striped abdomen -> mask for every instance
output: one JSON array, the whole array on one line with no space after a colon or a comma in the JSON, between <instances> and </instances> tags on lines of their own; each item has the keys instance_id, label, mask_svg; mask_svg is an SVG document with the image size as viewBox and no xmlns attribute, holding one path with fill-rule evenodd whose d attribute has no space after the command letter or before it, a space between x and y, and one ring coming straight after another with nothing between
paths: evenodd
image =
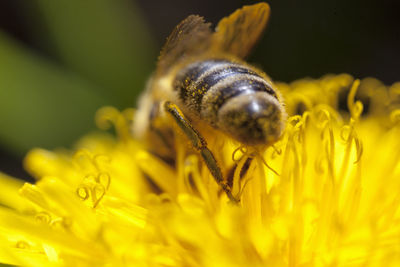
<instances>
[{"instance_id":1,"label":"striped abdomen","mask_svg":"<svg viewBox=\"0 0 400 267\"><path fill-rule=\"evenodd\" d=\"M204 120L214 127L219 129L227 133L236 139L243 143L252 145L261 144L268 144L276 141L279 137L283 129L283 120L285 116L285 112L276 91L272 88L272 84L265 79L263 75L245 65L230 62L226 60L206 60L190 64L180 71L175 80L174 84L174 88L177 92L180 100L187 110Z\"/></svg>"}]
</instances>

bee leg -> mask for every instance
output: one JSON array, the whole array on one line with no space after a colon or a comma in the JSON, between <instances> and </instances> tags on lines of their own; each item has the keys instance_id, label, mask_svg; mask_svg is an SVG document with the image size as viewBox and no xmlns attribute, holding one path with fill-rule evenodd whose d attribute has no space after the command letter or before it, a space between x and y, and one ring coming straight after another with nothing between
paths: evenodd
<instances>
[{"instance_id":1,"label":"bee leg","mask_svg":"<svg viewBox=\"0 0 400 267\"><path fill-rule=\"evenodd\" d=\"M238 203L240 200L236 198L232 195L231 187L224 181L222 173L212 152L208 149L207 144L205 140L198 131L196 131L176 105L168 101L164 103L164 107L165 111L169 113L173 117L177 124L183 131L190 140L195 149L199 152L218 185L222 188L230 200L235 203Z\"/></svg>"}]
</instances>

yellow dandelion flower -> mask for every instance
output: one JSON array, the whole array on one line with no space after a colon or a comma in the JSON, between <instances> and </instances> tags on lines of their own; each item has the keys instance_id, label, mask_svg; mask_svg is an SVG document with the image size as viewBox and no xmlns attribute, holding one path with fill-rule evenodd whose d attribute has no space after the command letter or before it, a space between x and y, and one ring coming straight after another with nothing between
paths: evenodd
<instances>
[{"instance_id":1,"label":"yellow dandelion flower","mask_svg":"<svg viewBox=\"0 0 400 267\"><path fill-rule=\"evenodd\" d=\"M129 126L133 110L121 112L109 107L101 109L96 117L99 128L106 128L110 122L116 126L117 138L107 134L94 134L83 137L73 151L64 150L50 151L34 148L25 159L26 168L38 181L34 184L21 182L5 175L0 174L0 262L19 266L398 266L400 262L400 125L400 83L387 88L375 79L355 80L349 75L330 75L317 80L305 79L288 84L277 83L285 96L289 115L285 134L279 142L265 151L256 153L229 140L209 143L221 163L225 173L231 172L233 192L241 196L240 204L234 205L230 203L196 153L192 153L183 134L176 134L177 153L174 165L168 164L148 151L144 145L130 137Z\"/></svg>"}]
</instances>

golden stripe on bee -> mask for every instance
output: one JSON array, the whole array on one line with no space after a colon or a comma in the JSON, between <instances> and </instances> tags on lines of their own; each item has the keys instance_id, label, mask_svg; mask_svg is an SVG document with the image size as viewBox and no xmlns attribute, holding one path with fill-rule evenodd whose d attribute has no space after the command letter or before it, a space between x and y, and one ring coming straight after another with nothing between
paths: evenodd
<instances>
[{"instance_id":1,"label":"golden stripe on bee","mask_svg":"<svg viewBox=\"0 0 400 267\"><path fill-rule=\"evenodd\" d=\"M230 187L223 175L219 165L201 132L201 125L208 125L210 129L228 136L246 146L268 147L280 138L284 129L286 114L281 95L267 75L259 69L250 65L243 60L257 41L264 29L269 16L269 7L265 2L249 6L245 6L219 22L215 30L211 30L209 23L205 23L203 18L196 15L191 15L180 23L169 36L161 52L155 73L149 81L146 90L140 99L134 126L134 136L147 140L154 153L165 158L174 151L174 145L167 141L171 139L173 127L167 118L172 118L201 156L212 175L231 201L238 202L240 197L233 195Z\"/></svg>"}]
</instances>

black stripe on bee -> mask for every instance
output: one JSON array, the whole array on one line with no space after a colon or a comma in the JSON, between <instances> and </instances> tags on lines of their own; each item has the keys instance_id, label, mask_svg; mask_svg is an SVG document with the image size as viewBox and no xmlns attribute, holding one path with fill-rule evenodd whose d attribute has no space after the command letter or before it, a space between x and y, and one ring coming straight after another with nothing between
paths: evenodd
<instances>
[{"instance_id":1,"label":"black stripe on bee","mask_svg":"<svg viewBox=\"0 0 400 267\"><path fill-rule=\"evenodd\" d=\"M185 78L189 78L190 81L196 81L199 77L212 68L225 65L225 64L229 64L230 62L226 60L206 60L208 61L203 61L197 62L186 67L182 73L182 74Z\"/></svg>"},{"instance_id":2,"label":"black stripe on bee","mask_svg":"<svg viewBox=\"0 0 400 267\"><path fill-rule=\"evenodd\" d=\"M196 102L196 110L200 111L201 107L200 106L204 95L215 85L222 80L232 78L230 77L236 76L240 74L244 74L253 75L259 77L255 73L251 73L248 69L240 67L234 66L229 67L217 72L211 73L203 78L199 81L195 83L193 89L195 93L192 97L191 101Z\"/></svg>"},{"instance_id":3,"label":"black stripe on bee","mask_svg":"<svg viewBox=\"0 0 400 267\"><path fill-rule=\"evenodd\" d=\"M198 80L198 78L211 68L222 65L230 62L223 60L209 60L197 62L188 66L181 71L177 76L174 82L174 89L178 91L180 100L185 101L188 97L189 93L189 89L192 84Z\"/></svg>"},{"instance_id":4,"label":"black stripe on bee","mask_svg":"<svg viewBox=\"0 0 400 267\"><path fill-rule=\"evenodd\" d=\"M226 80L235 81L231 86L224 88L221 94L222 98L217 100L219 102L224 102L232 95L239 94L246 86L250 91L252 86L254 91L265 91L275 96L275 94L273 90L265 84L256 80L264 80L259 75L247 67L243 66L224 60L217 61L215 60L211 60L194 63L185 68L177 78L175 82L175 90L178 90L180 98L188 107L199 112L201 111L201 107L202 99L211 88ZM240 76L240 80L235 78Z\"/></svg>"},{"instance_id":5,"label":"black stripe on bee","mask_svg":"<svg viewBox=\"0 0 400 267\"><path fill-rule=\"evenodd\" d=\"M234 80L218 88L211 88L209 93L213 95L214 102L213 108L217 111L229 100L240 95L247 94L252 94L256 92L265 92L269 94L275 98L277 98L275 91L273 89L266 85L266 83L258 80L253 80L247 75L242 77L243 79Z\"/></svg>"}]
</instances>

